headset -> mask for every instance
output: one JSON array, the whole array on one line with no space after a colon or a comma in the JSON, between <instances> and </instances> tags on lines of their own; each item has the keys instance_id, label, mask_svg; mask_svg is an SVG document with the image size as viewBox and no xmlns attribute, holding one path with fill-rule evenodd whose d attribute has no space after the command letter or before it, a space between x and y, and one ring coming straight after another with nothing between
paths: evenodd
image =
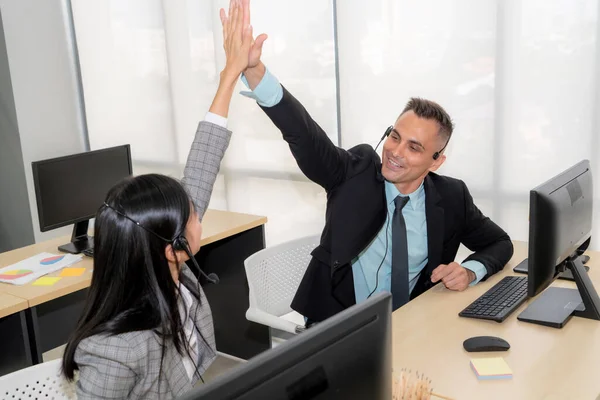
<instances>
[{"instance_id":1,"label":"headset","mask_svg":"<svg viewBox=\"0 0 600 400\"><path fill-rule=\"evenodd\" d=\"M369 294L366 298L370 298L377 289L379 281L379 273L382 266L386 257L388 248L388 238L387 229L388 231L390 217L387 214L386 231L386 245L383 257L377 269L376 276L376 283L375 287ZM393 130L394 132L394 126L389 126L385 131L376 147L375 148L375 152L379 146L384 139L390 135ZM442 152L444 151L450 141L449 137L442 149L438 151L433 154L433 160L437 160Z\"/></svg>"},{"instance_id":2,"label":"headset","mask_svg":"<svg viewBox=\"0 0 600 400\"><path fill-rule=\"evenodd\" d=\"M164 238L153 231L149 229L119 210L105 202L104 201L104 206L112 210L119 215L127 219L151 234L167 243L172 245L174 251L184 251L188 256L199 273L203 276L210 282L214 284L219 284L219 277L214 273L207 274L203 272L192 253L188 242L184 235L179 235L171 240Z\"/></svg>"},{"instance_id":3,"label":"headset","mask_svg":"<svg viewBox=\"0 0 600 400\"><path fill-rule=\"evenodd\" d=\"M394 128L395 127L391 126L387 128L376 147L375 148L375 152L379 146L384 139L389 136L392 131L394 131ZM450 141L450 137L449 137L442 149L438 151L433 154L433 160L437 160L441 154L445 149Z\"/></svg>"},{"instance_id":4,"label":"headset","mask_svg":"<svg viewBox=\"0 0 600 400\"><path fill-rule=\"evenodd\" d=\"M182 235L177 237L173 240L172 245L174 250L183 250L188 256L191 261L200 274L205 277L208 281L214 284L218 284L220 280L216 273L211 273L207 274L203 272L196 260L191 251L189 244L185 236Z\"/></svg>"},{"instance_id":5,"label":"headset","mask_svg":"<svg viewBox=\"0 0 600 400\"><path fill-rule=\"evenodd\" d=\"M387 219L385 231L386 239L386 244L384 254L382 259L377 269L376 276L376 284L374 288L369 294L366 299L368 299L374 294L378 287L379 275L380 270L384 262L387 255L388 247L388 233L389 223L391 218L389 216L389 212L388 214L386 210L386 219ZM368 284L367 287L368 289Z\"/></svg>"},{"instance_id":6,"label":"headset","mask_svg":"<svg viewBox=\"0 0 600 400\"><path fill-rule=\"evenodd\" d=\"M199 274L205 277L210 282L214 284L219 284L219 277L214 273L207 274L203 272L192 253L188 242L184 235L179 235L171 240L165 238L144 226L121 211L110 205L106 202L102 205L112 210L119 215L125 218L149 233L165 242L172 245L173 250L178 251L184 251L192 262ZM205 383L204 379L198 371L198 367L195 360L193 362L199 377L203 384ZM209 349L211 349L209 344L200 332L198 330L198 335L204 342ZM200 285L197 281L198 289L200 292Z\"/></svg>"}]
</instances>

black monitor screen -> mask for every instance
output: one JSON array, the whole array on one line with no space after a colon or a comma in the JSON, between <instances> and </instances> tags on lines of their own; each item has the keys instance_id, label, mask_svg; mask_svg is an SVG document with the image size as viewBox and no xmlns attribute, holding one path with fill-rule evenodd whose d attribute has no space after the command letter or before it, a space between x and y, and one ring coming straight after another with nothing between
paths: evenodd
<instances>
[{"instance_id":1,"label":"black monitor screen","mask_svg":"<svg viewBox=\"0 0 600 400\"><path fill-rule=\"evenodd\" d=\"M46 231L92 218L105 199L107 193L116 183L132 174L131 158L129 145L115 147L82 153L74 155L46 160L32 163L33 173L41 231Z\"/></svg>"},{"instance_id":2,"label":"black monitor screen","mask_svg":"<svg viewBox=\"0 0 600 400\"><path fill-rule=\"evenodd\" d=\"M256 356L236 369L188 393L182 400L251 400L257 399L280 400L300 400L351 399L388 400L392 398L391 297L390 293L379 293L365 301L353 306L310 328L273 349Z\"/></svg>"},{"instance_id":3,"label":"black monitor screen","mask_svg":"<svg viewBox=\"0 0 600 400\"><path fill-rule=\"evenodd\" d=\"M563 262L577 251L579 247L591 237L593 208L593 180L589 160L584 160L530 191L530 204L528 280L528 293L531 298L540 293L552 282Z\"/></svg>"}]
</instances>

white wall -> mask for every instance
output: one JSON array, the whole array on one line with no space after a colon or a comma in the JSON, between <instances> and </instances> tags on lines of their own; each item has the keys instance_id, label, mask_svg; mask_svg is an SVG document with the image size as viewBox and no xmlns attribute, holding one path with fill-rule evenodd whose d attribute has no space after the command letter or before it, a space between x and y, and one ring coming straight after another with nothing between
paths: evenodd
<instances>
[{"instance_id":1,"label":"white wall","mask_svg":"<svg viewBox=\"0 0 600 400\"><path fill-rule=\"evenodd\" d=\"M255 33L269 33L262 57L267 65L302 103L335 142L340 129L341 145L346 148L362 142L375 145L386 127L392 124L410 96L426 97L441 103L455 120L457 128L447 150L448 160L439 172L465 180L481 210L506 229L513 239L528 240L528 191L583 158L591 159L596 186L600 185L599 127L600 71L598 0L408 0L252 0L252 22ZM135 172L159 171L179 176L196 126L211 101L223 60L218 8L227 6L228 0L108 0L100 2L73 0L92 146L115 145L127 140L132 144ZM267 243L272 244L322 230L326 196L322 189L303 178L282 137L252 100L235 95L228 124L234 132L210 206L268 216ZM592 248L600 250L600 198L597 190Z\"/></svg>"},{"instance_id":2,"label":"white wall","mask_svg":"<svg viewBox=\"0 0 600 400\"><path fill-rule=\"evenodd\" d=\"M86 140L84 134L84 122L78 87L77 64L75 58L73 38L70 31L69 3L65 0L0 0L15 106L30 206L36 242L70 233L72 226L44 233L40 232L30 162L79 152L86 150Z\"/></svg>"},{"instance_id":3,"label":"white wall","mask_svg":"<svg viewBox=\"0 0 600 400\"><path fill-rule=\"evenodd\" d=\"M161 172L180 178L198 122L207 112L217 87L219 74L225 63L218 9L228 5L228 0L110 0L102 1L72 0L73 11L82 72L91 149L131 143L134 173ZM325 193L302 176L278 130L270 123L254 101L235 94L231 107L229 127L234 132L209 207L269 216L266 228L267 244L273 244L320 231L324 219ZM332 0L252 0L254 33L266 32L271 36L264 45L267 64L294 94L300 99L333 140L338 141ZM237 89L244 90L243 84L239 83Z\"/></svg>"},{"instance_id":4,"label":"white wall","mask_svg":"<svg viewBox=\"0 0 600 400\"><path fill-rule=\"evenodd\" d=\"M338 5L342 137L345 148L363 142L375 144L386 127L394 122L409 96L426 97L443 105L455 121L456 129L447 150L447 161L438 172L465 180L479 208L518 240L528 240L529 190L585 158L590 159L595 177L595 213L591 247L600 250L600 168L598 120L599 94L599 13L597 0L527 0L426 0L399 2L390 0L348 1L339 0Z\"/></svg>"}]
</instances>

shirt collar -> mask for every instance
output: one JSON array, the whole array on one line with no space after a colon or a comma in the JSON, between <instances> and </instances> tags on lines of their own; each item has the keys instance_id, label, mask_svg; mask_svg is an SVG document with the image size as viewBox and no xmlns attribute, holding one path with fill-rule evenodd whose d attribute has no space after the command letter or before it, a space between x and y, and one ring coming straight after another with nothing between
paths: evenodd
<instances>
[{"instance_id":1,"label":"shirt collar","mask_svg":"<svg viewBox=\"0 0 600 400\"><path fill-rule=\"evenodd\" d=\"M417 189L413 193L408 194L409 200L406 206L410 206L413 210L417 210L423 200L425 196L424 185L424 180ZM388 205L392 204L397 196L407 196L399 191L394 184L386 180L385 185L386 198Z\"/></svg>"},{"instance_id":2,"label":"shirt collar","mask_svg":"<svg viewBox=\"0 0 600 400\"><path fill-rule=\"evenodd\" d=\"M190 314L193 301L193 299L192 295L188 289L184 285L180 283L179 286L180 300L185 310L187 311L188 315Z\"/></svg>"}]
</instances>

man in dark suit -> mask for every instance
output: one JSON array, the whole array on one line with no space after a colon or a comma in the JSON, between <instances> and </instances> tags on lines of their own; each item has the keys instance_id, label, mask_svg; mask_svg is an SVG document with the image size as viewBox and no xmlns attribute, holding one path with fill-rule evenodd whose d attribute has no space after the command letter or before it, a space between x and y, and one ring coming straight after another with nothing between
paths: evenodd
<instances>
[{"instance_id":1,"label":"man in dark suit","mask_svg":"<svg viewBox=\"0 0 600 400\"><path fill-rule=\"evenodd\" d=\"M266 114L281 131L302 171L309 179L323 187L327 193L326 221L319 246L312 252L312 258L291 306L307 318L307 325L323 320L379 291L391 291L393 298L393 308L396 309L441 281L450 290L461 291L501 270L512 256L513 247L509 236L477 208L464 182L434 173L447 158L443 153L452 135L453 123L444 109L434 102L421 99L411 99L393 126L386 131L381 160L372 146L364 144L345 150L334 145L305 109L277 80L260 61L261 46L266 37L261 35L250 53L249 67L244 73L242 80L252 90L243 94L256 100ZM461 264L454 262L460 243L474 252Z\"/></svg>"}]
</instances>

